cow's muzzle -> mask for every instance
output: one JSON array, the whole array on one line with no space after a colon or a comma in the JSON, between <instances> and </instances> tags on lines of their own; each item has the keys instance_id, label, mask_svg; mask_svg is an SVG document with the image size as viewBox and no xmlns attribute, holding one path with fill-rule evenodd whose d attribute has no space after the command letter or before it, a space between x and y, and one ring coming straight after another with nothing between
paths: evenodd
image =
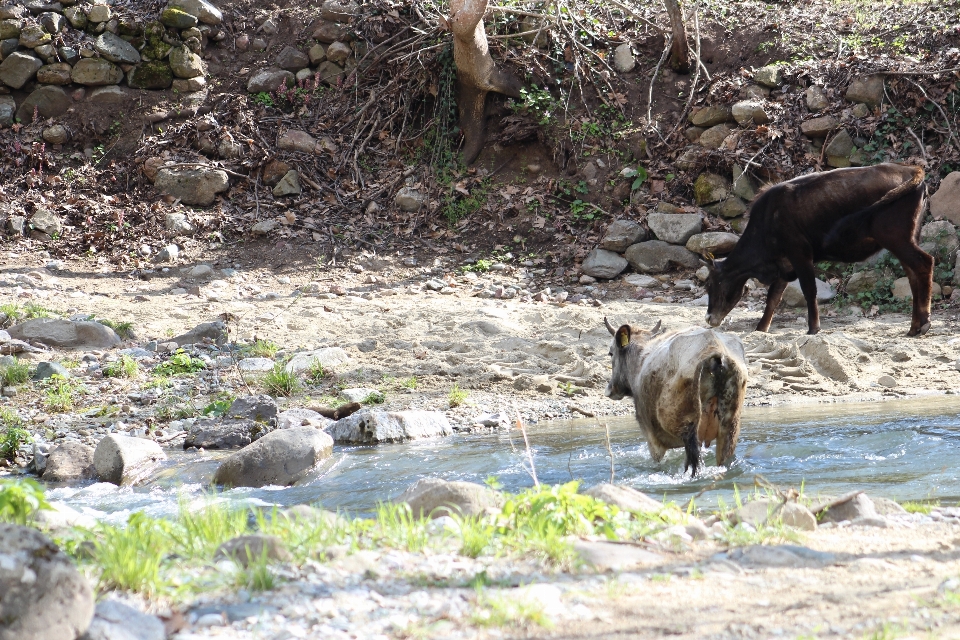
<instances>
[{"instance_id":1,"label":"cow's muzzle","mask_svg":"<svg viewBox=\"0 0 960 640\"><path fill-rule=\"evenodd\" d=\"M604 392L605 396L613 400L619 400L623 399L627 395L619 389L615 387L611 384L608 384Z\"/></svg>"},{"instance_id":2,"label":"cow's muzzle","mask_svg":"<svg viewBox=\"0 0 960 640\"><path fill-rule=\"evenodd\" d=\"M718 327L722 322L724 318L716 314L712 314L708 313L705 318L706 322L712 327Z\"/></svg>"}]
</instances>

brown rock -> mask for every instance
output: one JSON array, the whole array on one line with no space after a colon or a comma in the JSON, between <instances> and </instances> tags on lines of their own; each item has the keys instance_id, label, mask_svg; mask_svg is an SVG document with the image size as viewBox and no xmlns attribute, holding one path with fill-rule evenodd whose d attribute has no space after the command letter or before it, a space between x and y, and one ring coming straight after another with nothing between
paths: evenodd
<instances>
[{"instance_id":1,"label":"brown rock","mask_svg":"<svg viewBox=\"0 0 960 640\"><path fill-rule=\"evenodd\" d=\"M840 122L833 116L824 116L805 121L801 125L801 132L806 135L812 138L822 138L840 126Z\"/></svg>"},{"instance_id":2,"label":"brown rock","mask_svg":"<svg viewBox=\"0 0 960 640\"><path fill-rule=\"evenodd\" d=\"M157 173L164 163L163 158L157 157L152 157L145 160L143 164L143 174L152 182L155 180Z\"/></svg>"},{"instance_id":3,"label":"brown rock","mask_svg":"<svg viewBox=\"0 0 960 640\"><path fill-rule=\"evenodd\" d=\"M286 173L291 170L291 166L287 163L277 159L271 159L264 167L262 177L264 183L270 186L275 186Z\"/></svg>"}]
</instances>

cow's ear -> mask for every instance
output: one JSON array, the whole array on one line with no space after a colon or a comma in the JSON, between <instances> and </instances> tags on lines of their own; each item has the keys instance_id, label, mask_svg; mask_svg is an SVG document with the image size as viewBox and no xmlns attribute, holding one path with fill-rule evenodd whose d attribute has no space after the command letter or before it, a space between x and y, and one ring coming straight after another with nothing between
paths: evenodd
<instances>
[{"instance_id":1,"label":"cow's ear","mask_svg":"<svg viewBox=\"0 0 960 640\"><path fill-rule=\"evenodd\" d=\"M630 342L631 332L629 325L623 325L616 331L615 339L617 346L621 349L627 347Z\"/></svg>"}]
</instances>

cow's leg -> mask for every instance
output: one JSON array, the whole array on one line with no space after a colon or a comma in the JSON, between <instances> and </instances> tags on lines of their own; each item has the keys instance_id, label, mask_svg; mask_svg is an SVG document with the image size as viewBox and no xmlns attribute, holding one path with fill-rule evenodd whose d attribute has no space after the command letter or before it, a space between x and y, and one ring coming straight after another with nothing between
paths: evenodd
<instances>
[{"instance_id":1,"label":"cow's leg","mask_svg":"<svg viewBox=\"0 0 960 640\"><path fill-rule=\"evenodd\" d=\"M794 259L790 258L798 277L799 283L807 303L808 319L808 334L812 335L817 334L820 330L820 323L815 272L813 261L809 258Z\"/></svg>"},{"instance_id":2,"label":"cow's leg","mask_svg":"<svg viewBox=\"0 0 960 640\"><path fill-rule=\"evenodd\" d=\"M777 277L768 289L765 311L759 323L756 328L756 331L767 332L769 329L776 309L780 303L784 292L788 282L782 278Z\"/></svg>"},{"instance_id":3,"label":"cow's leg","mask_svg":"<svg viewBox=\"0 0 960 640\"><path fill-rule=\"evenodd\" d=\"M913 248L908 248L899 255L890 250L900 261L907 275L912 293L912 320L908 336L916 336L925 334L930 328L930 316L932 300L932 287L934 259L917 247Z\"/></svg>"},{"instance_id":4,"label":"cow's leg","mask_svg":"<svg viewBox=\"0 0 960 640\"><path fill-rule=\"evenodd\" d=\"M691 477L696 477L701 461L700 443L698 437L698 425L690 423L686 428L682 438L684 443L685 455L685 462L684 473L688 468L692 468Z\"/></svg>"}]
</instances>

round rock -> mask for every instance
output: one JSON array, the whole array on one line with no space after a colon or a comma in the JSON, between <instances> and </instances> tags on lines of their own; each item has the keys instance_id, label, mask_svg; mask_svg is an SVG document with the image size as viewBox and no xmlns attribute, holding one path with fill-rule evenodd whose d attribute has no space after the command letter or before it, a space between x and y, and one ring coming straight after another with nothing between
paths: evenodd
<instances>
[{"instance_id":1,"label":"round rock","mask_svg":"<svg viewBox=\"0 0 960 640\"><path fill-rule=\"evenodd\" d=\"M584 260L581 266L582 271L587 275L595 278L610 279L614 278L626 269L628 265L627 260L617 253L603 249L598 248L591 251Z\"/></svg>"},{"instance_id":2,"label":"round rock","mask_svg":"<svg viewBox=\"0 0 960 640\"><path fill-rule=\"evenodd\" d=\"M332 453L333 441L329 435L312 427L295 427L271 432L224 460L214 475L214 483L229 486L259 487L269 485L291 485L301 478Z\"/></svg>"}]
</instances>

